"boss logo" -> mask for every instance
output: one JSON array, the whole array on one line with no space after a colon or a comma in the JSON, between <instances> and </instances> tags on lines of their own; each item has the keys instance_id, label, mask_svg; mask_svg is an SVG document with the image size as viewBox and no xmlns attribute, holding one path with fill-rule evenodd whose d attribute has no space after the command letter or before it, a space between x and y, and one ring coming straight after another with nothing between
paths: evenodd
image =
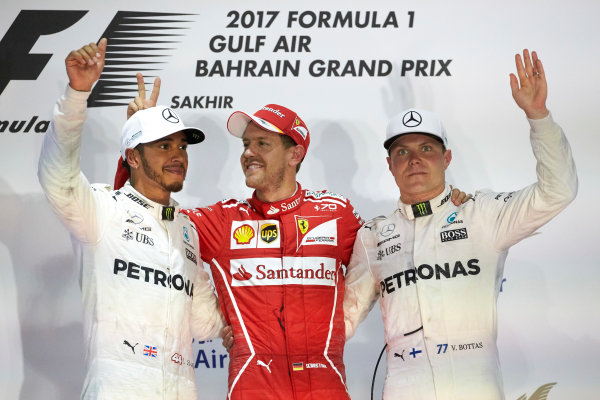
<instances>
[{"instance_id":1,"label":"boss logo","mask_svg":"<svg viewBox=\"0 0 600 400\"><path fill-rule=\"evenodd\" d=\"M444 242L464 239L468 238L467 229L465 228L461 228L459 229L444 231L440 232L441 241Z\"/></svg>"}]
</instances>

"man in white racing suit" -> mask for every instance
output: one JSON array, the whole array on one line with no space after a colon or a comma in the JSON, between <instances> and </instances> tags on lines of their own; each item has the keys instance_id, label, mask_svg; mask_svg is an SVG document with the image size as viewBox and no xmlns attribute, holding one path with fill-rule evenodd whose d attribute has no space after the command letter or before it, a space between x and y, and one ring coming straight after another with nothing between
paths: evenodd
<instances>
[{"instance_id":1,"label":"man in white racing suit","mask_svg":"<svg viewBox=\"0 0 600 400\"><path fill-rule=\"evenodd\" d=\"M496 341L497 329L496 301L503 275L504 264L509 247L528 236L559 213L574 199L577 189L576 172L569 145L560 127L555 123L546 107L547 88L543 67L535 52L530 56L526 49L522 56L516 55L517 77L511 73L511 89L517 105L526 112L531 128L530 135L534 155L537 161L537 182L523 189L508 193L495 193L487 190L477 191L472 200L456 207L450 200L450 190L445 180L445 171L451 160L444 128L436 115L428 111L413 109L404 111L390 121L384 146L388 151L388 165L400 190L398 208L389 217L378 217L366 223L357 236L346 279L346 296L344 302L347 336L351 335L379 298L387 347L387 375L384 388L384 399L492 400L505 398Z\"/></svg>"},{"instance_id":2,"label":"man in white racing suit","mask_svg":"<svg viewBox=\"0 0 600 400\"><path fill-rule=\"evenodd\" d=\"M198 128L186 128L171 108L157 106L138 112L123 127L121 152L131 171L132 181L116 192L106 185L90 185L80 170L80 147L83 124L86 118L87 99L104 66L106 39L102 39L97 45L93 43L71 52L65 61L70 84L56 105L52 124L44 139L39 165L39 180L52 207L70 232L77 246L84 311L84 329L87 373L82 393L83 399L197 399L191 338L206 339L219 336L224 322L214 291L200 259L198 233L193 225L169 194L181 190L187 169L187 145L201 142L205 136Z\"/></svg>"}]
</instances>

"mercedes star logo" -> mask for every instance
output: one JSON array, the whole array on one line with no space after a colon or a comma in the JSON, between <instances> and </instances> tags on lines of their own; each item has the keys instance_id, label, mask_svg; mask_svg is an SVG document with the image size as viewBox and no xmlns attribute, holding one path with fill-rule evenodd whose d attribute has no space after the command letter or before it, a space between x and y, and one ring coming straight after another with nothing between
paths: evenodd
<instances>
[{"instance_id":1,"label":"mercedes star logo","mask_svg":"<svg viewBox=\"0 0 600 400\"><path fill-rule=\"evenodd\" d=\"M421 116L418 112L414 111L409 111L403 116L403 120L402 121L405 126L410 128L415 127L421 124L422 120Z\"/></svg>"},{"instance_id":2,"label":"mercedes star logo","mask_svg":"<svg viewBox=\"0 0 600 400\"><path fill-rule=\"evenodd\" d=\"M389 224L383 227L380 232L381 236L387 237L388 236L395 230L395 224L391 223L393 224Z\"/></svg>"},{"instance_id":3,"label":"mercedes star logo","mask_svg":"<svg viewBox=\"0 0 600 400\"><path fill-rule=\"evenodd\" d=\"M177 115L169 108L165 108L162 113L163 118L167 121L173 123L178 123L179 121L179 119Z\"/></svg>"}]
</instances>

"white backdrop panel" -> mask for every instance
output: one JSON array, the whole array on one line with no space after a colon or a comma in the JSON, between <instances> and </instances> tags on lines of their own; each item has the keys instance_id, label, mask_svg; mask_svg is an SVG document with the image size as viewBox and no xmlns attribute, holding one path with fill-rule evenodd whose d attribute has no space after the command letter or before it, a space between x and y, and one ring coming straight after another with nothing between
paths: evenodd
<instances>
[{"instance_id":1,"label":"white backdrop panel","mask_svg":"<svg viewBox=\"0 0 600 400\"><path fill-rule=\"evenodd\" d=\"M521 188L535 180L535 165L529 144L527 122L511 98L508 74L514 70L514 53L525 47L538 50L549 80L549 107L571 141L579 173L580 191L574 203L536 235L515 246L507 260L503 290L499 298L499 342L507 399L515 399L549 382L556 382L549 399L595 399L600 372L599 263L599 220L595 204L600 197L597 164L600 141L594 115L599 111L600 81L593 72L600 63L598 1L427 1L313 1L275 3L268 1L126 1L85 2L61 0L51 5L38 1L4 2L0 19L0 84L0 208L2 215L0 226L0 340L5 356L0 358L0 383L6 399L77 399L84 377L80 290L69 237L47 204L35 177L45 121L50 121L53 104L67 83L63 60L70 50L100 38L119 11L190 14L181 19L176 43L152 48L155 71L146 71L148 83L155 74L164 79L160 102L177 108L188 124L201 127L208 134L205 143L191 148L187 187L175 197L186 206L206 205L227 197L248 197L239 166L240 142L225 132L225 122L232 111L239 109L252 112L270 102L290 106L302 116L311 131L312 143L298 178L306 188L324 188L347 195L365 218L392 212L398 193L387 167L382 143L388 118L410 106L433 109L444 119L454 156L447 180L468 192L484 187L502 191ZM125 106L90 107L84 133L82 167L91 182L112 182ZM377 306L346 347L348 389L354 399L368 399L374 365L383 343L380 315ZM225 398L228 359L219 341L195 344L200 398ZM197 76L198 60L212 67L218 62L255 60L259 65L287 61L300 64L297 76ZM340 74L347 60L382 61L384 76L322 76L309 66L317 60L341 62ZM38 34L44 23L23 23L23 10L86 11L80 19L51 34ZM322 12L359 14L359 23L370 15L372 23L364 28L310 26L311 16ZM264 40L258 51L220 51L209 44L216 35L246 40L247 50L256 50L257 41ZM196 108L184 106L186 97L218 98L230 97L231 107ZM273 51L281 35L308 43L301 51ZM382 364L375 387L375 398L380 397L386 362ZM47 65L18 55L50 54ZM228 27L236 10L248 26ZM267 28L268 11L279 12ZM406 67L426 62L421 72ZM303 16L288 26L289 16ZM131 71L123 81L135 82Z\"/></svg>"}]
</instances>

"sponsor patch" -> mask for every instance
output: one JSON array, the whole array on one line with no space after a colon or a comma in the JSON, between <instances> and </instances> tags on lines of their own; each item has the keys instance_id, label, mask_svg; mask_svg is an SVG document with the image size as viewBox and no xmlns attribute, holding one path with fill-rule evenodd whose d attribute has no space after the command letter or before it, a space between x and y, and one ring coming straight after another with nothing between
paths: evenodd
<instances>
[{"instance_id":1,"label":"sponsor patch","mask_svg":"<svg viewBox=\"0 0 600 400\"><path fill-rule=\"evenodd\" d=\"M197 257L195 253L186 248L185 247L186 257L195 264L197 265Z\"/></svg>"},{"instance_id":2,"label":"sponsor patch","mask_svg":"<svg viewBox=\"0 0 600 400\"><path fill-rule=\"evenodd\" d=\"M442 199L440 203L437 207L439 208L440 207L444 204L449 200L450 200L452 192L451 194L451 192L449 193Z\"/></svg>"},{"instance_id":3,"label":"sponsor patch","mask_svg":"<svg viewBox=\"0 0 600 400\"><path fill-rule=\"evenodd\" d=\"M395 228L395 224L393 223L385 225L381 228L379 234L384 237L388 237L389 236L394 232Z\"/></svg>"},{"instance_id":4,"label":"sponsor patch","mask_svg":"<svg viewBox=\"0 0 600 400\"><path fill-rule=\"evenodd\" d=\"M430 215L432 214L432 210L429 201L427 201L420 203L411 205L412 211L415 218Z\"/></svg>"},{"instance_id":5,"label":"sponsor patch","mask_svg":"<svg viewBox=\"0 0 600 400\"><path fill-rule=\"evenodd\" d=\"M175 207L171 206L167 206L169 207L163 207L162 210L161 214L162 216L162 220L164 220L173 221L175 216Z\"/></svg>"},{"instance_id":6,"label":"sponsor patch","mask_svg":"<svg viewBox=\"0 0 600 400\"><path fill-rule=\"evenodd\" d=\"M301 246L312 245L326 245L337 246L337 219L331 220L321 217L302 217L296 216L299 229L297 233L298 250ZM306 224L301 223L300 220L307 220ZM304 233L301 226L305 226L306 230ZM326 221L319 224L320 219Z\"/></svg>"},{"instance_id":7,"label":"sponsor patch","mask_svg":"<svg viewBox=\"0 0 600 400\"><path fill-rule=\"evenodd\" d=\"M265 224L261 226L260 235L261 240L265 242L266 243L271 243L276 240L277 240L279 236L278 229L277 225L273 224Z\"/></svg>"},{"instance_id":8,"label":"sponsor patch","mask_svg":"<svg viewBox=\"0 0 600 400\"><path fill-rule=\"evenodd\" d=\"M400 238L400 234L397 234L393 236L385 239L377 243L377 247L378 247L387 242L392 240Z\"/></svg>"},{"instance_id":9,"label":"sponsor patch","mask_svg":"<svg viewBox=\"0 0 600 400\"><path fill-rule=\"evenodd\" d=\"M302 234L306 234L306 233L308 230L309 224L307 219L303 218L298 218L297 223L300 230Z\"/></svg>"},{"instance_id":10,"label":"sponsor patch","mask_svg":"<svg viewBox=\"0 0 600 400\"><path fill-rule=\"evenodd\" d=\"M412 284L416 284L418 280L426 280L433 279L437 280L478 275L481 270L478 259L470 259L466 261L459 260L452 262L443 262L430 265L428 264L422 264L415 268L410 268L400 271L381 280L380 283L381 296L382 298ZM384 258L385 254L380 257Z\"/></svg>"},{"instance_id":11,"label":"sponsor patch","mask_svg":"<svg viewBox=\"0 0 600 400\"><path fill-rule=\"evenodd\" d=\"M124 239L128 241L133 239L133 232L128 229L126 229L121 236Z\"/></svg>"},{"instance_id":12,"label":"sponsor patch","mask_svg":"<svg viewBox=\"0 0 600 400\"><path fill-rule=\"evenodd\" d=\"M277 213L281 211L280 210L272 205L271 205L270 209L266 212L268 215L272 215Z\"/></svg>"},{"instance_id":13,"label":"sponsor patch","mask_svg":"<svg viewBox=\"0 0 600 400\"><path fill-rule=\"evenodd\" d=\"M136 212L131 210L127 210L129 217L125 222L135 224L140 224L144 219L142 215Z\"/></svg>"},{"instance_id":14,"label":"sponsor patch","mask_svg":"<svg viewBox=\"0 0 600 400\"><path fill-rule=\"evenodd\" d=\"M244 286L301 285L335 286L336 282L336 261L334 258L322 257L284 257L282 258L258 258L232 259L230 262L230 272L232 276L232 281L231 286L235 287Z\"/></svg>"},{"instance_id":15,"label":"sponsor patch","mask_svg":"<svg viewBox=\"0 0 600 400\"><path fill-rule=\"evenodd\" d=\"M458 216L457 212L453 212L447 217L446 221L448 224L442 226L441 229L445 229L452 224L462 224L463 222L463 220L457 219L457 215Z\"/></svg>"},{"instance_id":16,"label":"sponsor patch","mask_svg":"<svg viewBox=\"0 0 600 400\"><path fill-rule=\"evenodd\" d=\"M323 197L329 197L341 200L341 201L345 202L347 201L346 197L343 196L336 193L331 192L327 191L313 191L307 190L306 193L306 197L311 197L315 199L319 199Z\"/></svg>"},{"instance_id":17,"label":"sponsor patch","mask_svg":"<svg viewBox=\"0 0 600 400\"><path fill-rule=\"evenodd\" d=\"M445 242L459 240L468 238L467 229L468 228L460 228L458 229L457 229L445 231L440 232L440 234L441 242Z\"/></svg>"},{"instance_id":18,"label":"sponsor patch","mask_svg":"<svg viewBox=\"0 0 600 400\"><path fill-rule=\"evenodd\" d=\"M130 343L129 342L129 341L125 339L123 342L123 344L129 347L133 353L134 355L135 353L135 348L139 343L135 342L137 343L134 345Z\"/></svg>"},{"instance_id":19,"label":"sponsor patch","mask_svg":"<svg viewBox=\"0 0 600 400\"><path fill-rule=\"evenodd\" d=\"M280 248L279 221L275 220L243 220L241 221L232 221L230 248L235 249L262 248Z\"/></svg>"},{"instance_id":20,"label":"sponsor patch","mask_svg":"<svg viewBox=\"0 0 600 400\"><path fill-rule=\"evenodd\" d=\"M377 260L380 261L385 257L393 254L397 252L401 251L402 248L401 243L397 243L391 245L384 249L378 251Z\"/></svg>"},{"instance_id":21,"label":"sponsor patch","mask_svg":"<svg viewBox=\"0 0 600 400\"><path fill-rule=\"evenodd\" d=\"M237 244L246 244L250 243L251 239L254 238L255 234L254 230L250 225L244 224L236 229L233 233L233 237L235 240Z\"/></svg>"}]
</instances>

